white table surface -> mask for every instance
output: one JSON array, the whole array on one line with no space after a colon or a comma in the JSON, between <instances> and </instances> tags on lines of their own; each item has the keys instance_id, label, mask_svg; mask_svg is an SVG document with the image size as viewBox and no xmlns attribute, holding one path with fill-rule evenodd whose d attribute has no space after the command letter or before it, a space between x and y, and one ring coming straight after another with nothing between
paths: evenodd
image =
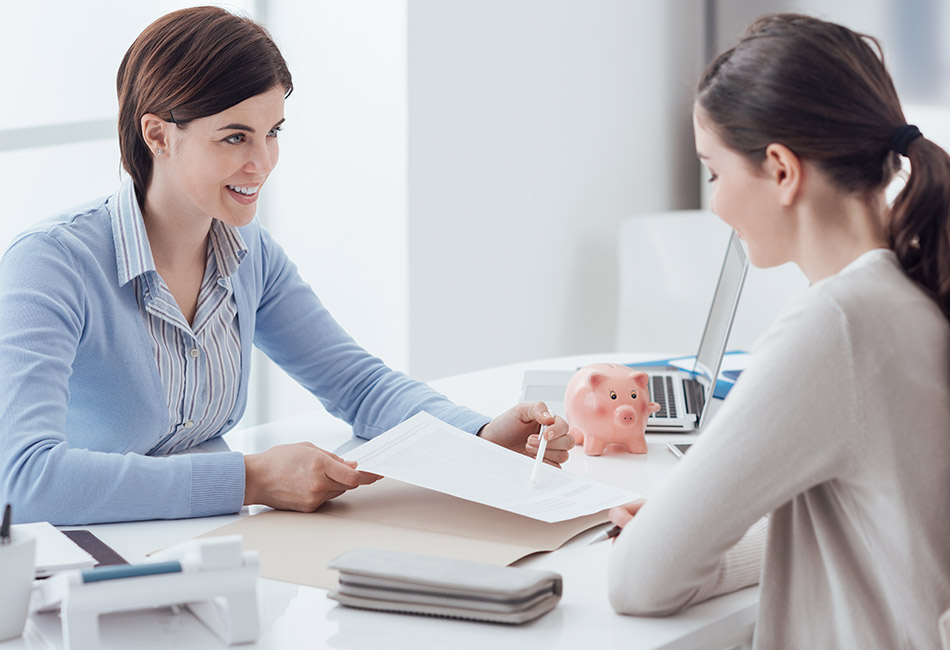
<instances>
[{"instance_id":1,"label":"white table surface","mask_svg":"<svg viewBox=\"0 0 950 650\"><path fill-rule=\"evenodd\" d=\"M669 618L644 618L615 615L607 600L607 561L612 545L607 542L589 547L588 542L601 528L580 534L555 552L534 554L516 564L558 572L564 577L564 595L556 609L535 621L519 627L365 611L340 607L326 596L325 590L261 578L258 593L262 632L259 642L240 647L277 649L310 648L385 650L455 649L540 650L595 648L602 650L725 648L750 641L756 616L758 592L754 587L708 601ZM225 645L188 612L164 608L104 615L100 617L101 648L217 648ZM571 369L595 361L636 361L636 355L603 354L578 356L515 364L438 380L431 384L453 400L494 416L517 402L525 369ZM648 496L657 490L677 460L665 447L668 440L688 441L690 434L648 434L649 453L643 456L609 451L600 457L588 457L576 447L564 469L628 488ZM196 536L262 510L256 506L235 515L186 520L138 522L85 526L132 563L144 560L147 553ZM332 450L349 440L349 427L321 411L227 434L231 448L253 454L276 444L306 440ZM23 636L0 645L3 650L21 648L62 648L60 621L56 614L32 615Z\"/></svg>"}]
</instances>

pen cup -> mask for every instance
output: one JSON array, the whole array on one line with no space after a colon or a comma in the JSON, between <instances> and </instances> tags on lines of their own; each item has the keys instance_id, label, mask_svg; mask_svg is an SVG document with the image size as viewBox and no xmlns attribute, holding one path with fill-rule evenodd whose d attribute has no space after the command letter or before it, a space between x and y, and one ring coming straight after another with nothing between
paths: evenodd
<instances>
[{"instance_id":1,"label":"pen cup","mask_svg":"<svg viewBox=\"0 0 950 650\"><path fill-rule=\"evenodd\" d=\"M0 608L0 642L20 636L25 626L35 573L35 540L33 536L13 526L9 543L0 544L0 600L3 604Z\"/></svg>"}]
</instances>

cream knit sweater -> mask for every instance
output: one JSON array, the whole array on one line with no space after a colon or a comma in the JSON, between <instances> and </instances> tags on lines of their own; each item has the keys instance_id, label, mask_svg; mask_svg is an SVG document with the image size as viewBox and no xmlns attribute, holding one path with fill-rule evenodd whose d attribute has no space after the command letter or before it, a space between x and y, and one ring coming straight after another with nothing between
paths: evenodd
<instances>
[{"instance_id":1,"label":"cream knit sweater","mask_svg":"<svg viewBox=\"0 0 950 650\"><path fill-rule=\"evenodd\" d=\"M915 649L939 647L937 618L950 604L950 326L933 301L905 276L892 251L880 249L867 252L838 274L813 285L794 301L755 346L751 363L697 443L675 469L660 494L649 500L617 540L610 562L610 601L619 613L659 616L759 581L761 572L760 610L755 636L755 648Z\"/></svg>"}]
</instances>

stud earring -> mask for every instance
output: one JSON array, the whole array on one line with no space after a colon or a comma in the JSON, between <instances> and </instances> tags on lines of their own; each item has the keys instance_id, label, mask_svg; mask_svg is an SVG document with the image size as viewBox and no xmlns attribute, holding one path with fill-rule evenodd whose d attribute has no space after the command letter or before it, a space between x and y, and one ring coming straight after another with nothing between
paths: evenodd
<instances>
[{"instance_id":1,"label":"stud earring","mask_svg":"<svg viewBox=\"0 0 950 650\"><path fill-rule=\"evenodd\" d=\"M157 149L156 151L156 155L163 155L164 151L163 149Z\"/></svg>"}]
</instances>

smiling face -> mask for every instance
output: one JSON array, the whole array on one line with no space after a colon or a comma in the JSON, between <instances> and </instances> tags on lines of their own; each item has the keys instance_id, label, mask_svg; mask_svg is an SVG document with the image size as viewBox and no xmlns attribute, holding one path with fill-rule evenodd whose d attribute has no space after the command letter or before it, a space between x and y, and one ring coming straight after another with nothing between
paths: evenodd
<instances>
[{"instance_id":1,"label":"smiling face","mask_svg":"<svg viewBox=\"0 0 950 650\"><path fill-rule=\"evenodd\" d=\"M152 177L147 192L147 204L178 219L215 218L232 226L244 226L253 219L261 189L277 162L279 150L277 135L284 118L285 89L277 86L268 91L250 98L215 115L192 120L180 128L171 123L143 122L146 140L154 140L153 150L162 149L164 153L155 156Z\"/></svg>"},{"instance_id":2,"label":"smiling face","mask_svg":"<svg viewBox=\"0 0 950 650\"><path fill-rule=\"evenodd\" d=\"M710 196L710 209L738 233L747 245L751 263L760 268L766 268L785 263L791 259L788 244L793 234L790 230L792 222L783 216L779 187L768 171L757 169L741 154L727 147L715 133L707 128L701 114L701 108L694 110L693 121L697 155L709 171L712 188Z\"/></svg>"}]
</instances>

